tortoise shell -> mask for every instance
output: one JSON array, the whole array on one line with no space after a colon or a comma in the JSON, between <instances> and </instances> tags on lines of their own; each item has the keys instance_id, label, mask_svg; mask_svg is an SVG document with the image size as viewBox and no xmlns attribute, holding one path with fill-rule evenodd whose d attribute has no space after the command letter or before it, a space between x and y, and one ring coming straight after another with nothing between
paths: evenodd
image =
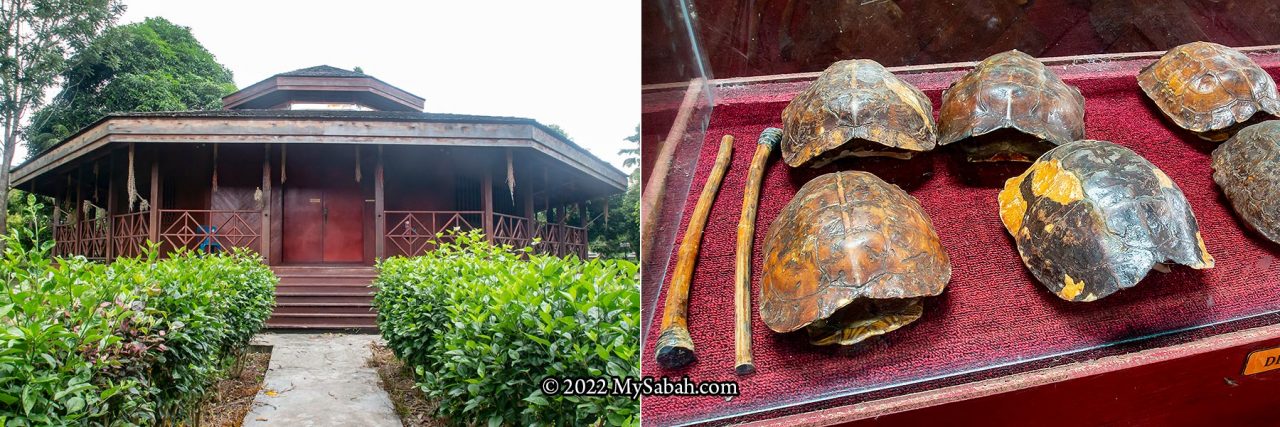
<instances>
[{"instance_id":1,"label":"tortoise shell","mask_svg":"<svg viewBox=\"0 0 1280 427\"><path fill-rule=\"evenodd\" d=\"M765 238L760 309L761 319L776 332L790 332L809 326L811 340L817 344L837 343L848 344L893 330L920 317L922 310L916 298L941 294L951 275L949 259L929 219L916 200L898 187L866 172L846 171L822 175L805 184L771 224Z\"/></svg>"},{"instance_id":2,"label":"tortoise shell","mask_svg":"<svg viewBox=\"0 0 1280 427\"><path fill-rule=\"evenodd\" d=\"M1215 149L1212 156L1213 179L1221 187L1237 213L1249 228L1254 230L1273 242L1280 243L1280 121L1268 121L1242 129L1232 138Z\"/></svg>"},{"instance_id":3,"label":"tortoise shell","mask_svg":"<svg viewBox=\"0 0 1280 427\"><path fill-rule=\"evenodd\" d=\"M936 133L930 100L918 89L895 76L877 62L869 60L847 60L834 63L819 75L815 82L795 96L782 113L784 134L781 146L782 158L791 167L809 166L818 167L838 158L850 156L860 157L885 156L906 159L915 153L931 150L936 144Z\"/></svg>"},{"instance_id":4,"label":"tortoise shell","mask_svg":"<svg viewBox=\"0 0 1280 427\"><path fill-rule=\"evenodd\" d=\"M1258 111L1273 116L1280 114L1280 95L1272 78L1252 60L1240 52L1218 44L1203 42L1193 42L1170 49L1158 60L1142 69L1138 76L1139 86L1167 117L1177 125L1193 132L1202 138L1213 141L1224 141L1239 125L1246 124Z\"/></svg>"},{"instance_id":5,"label":"tortoise shell","mask_svg":"<svg viewBox=\"0 0 1280 427\"><path fill-rule=\"evenodd\" d=\"M1167 271L1166 263L1177 263L1197 269L1211 268L1215 263L1205 246L1192 211L1183 193L1167 175L1146 160L1127 148L1105 141L1081 140L1056 147L1045 153L1021 175L1009 179L999 194L1001 220L1014 239L1023 262L1037 279L1062 299L1073 301L1092 301L1137 284L1152 269Z\"/></svg>"},{"instance_id":6,"label":"tortoise shell","mask_svg":"<svg viewBox=\"0 0 1280 427\"><path fill-rule=\"evenodd\" d=\"M1013 161L1030 163L1052 147L1081 139L1085 132L1085 117L1084 99L1079 90L1066 84L1054 73L1034 58L1016 50L1010 50L987 58L944 91L939 120L939 146L962 142L959 146L971 162Z\"/></svg>"}]
</instances>

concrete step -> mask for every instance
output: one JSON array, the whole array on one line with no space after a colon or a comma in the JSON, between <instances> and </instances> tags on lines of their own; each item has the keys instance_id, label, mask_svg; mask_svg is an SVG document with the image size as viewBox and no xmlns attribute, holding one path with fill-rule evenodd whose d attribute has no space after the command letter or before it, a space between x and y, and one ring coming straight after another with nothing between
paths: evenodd
<instances>
[{"instance_id":1,"label":"concrete step","mask_svg":"<svg viewBox=\"0 0 1280 427\"><path fill-rule=\"evenodd\" d=\"M327 331L340 331L345 332L352 331L366 333L376 334L380 331L375 324L355 326L339 324L319 323L285 323L281 322L275 323L268 322L267 328L272 331L316 331L320 332Z\"/></svg>"},{"instance_id":2,"label":"concrete step","mask_svg":"<svg viewBox=\"0 0 1280 427\"><path fill-rule=\"evenodd\" d=\"M303 303L287 302L285 303L278 303L274 312L276 314L363 314L376 313L370 304L364 303L352 303L348 302L328 303Z\"/></svg>"},{"instance_id":3,"label":"concrete step","mask_svg":"<svg viewBox=\"0 0 1280 427\"><path fill-rule=\"evenodd\" d=\"M276 295L295 295L318 294L344 294L355 295L372 294L376 290L365 285L321 284L310 284L306 285L282 285L276 287Z\"/></svg>"},{"instance_id":4,"label":"concrete step","mask_svg":"<svg viewBox=\"0 0 1280 427\"><path fill-rule=\"evenodd\" d=\"M370 293L361 294L343 293L311 293L307 294L283 295L277 294L276 299L277 305L288 303L354 303L371 304L374 296Z\"/></svg>"},{"instance_id":5,"label":"concrete step","mask_svg":"<svg viewBox=\"0 0 1280 427\"><path fill-rule=\"evenodd\" d=\"M373 283L373 277L347 276L280 276L279 284L283 285L296 284L343 284L367 286Z\"/></svg>"},{"instance_id":6,"label":"concrete step","mask_svg":"<svg viewBox=\"0 0 1280 427\"><path fill-rule=\"evenodd\" d=\"M296 328L337 327L376 328L376 314L372 313L354 314L314 313L274 313L267 321L267 328Z\"/></svg>"},{"instance_id":7,"label":"concrete step","mask_svg":"<svg viewBox=\"0 0 1280 427\"><path fill-rule=\"evenodd\" d=\"M371 306L375 289L370 287L376 276L376 269L367 266L276 266L272 270L281 279L276 289L277 306L267 324L270 329L353 329L376 330L376 315Z\"/></svg>"},{"instance_id":8,"label":"concrete step","mask_svg":"<svg viewBox=\"0 0 1280 427\"><path fill-rule=\"evenodd\" d=\"M376 277L376 269L367 266L339 267L301 266L273 266L272 269L277 276L319 276L323 277L338 276L350 276L371 277Z\"/></svg>"}]
</instances>

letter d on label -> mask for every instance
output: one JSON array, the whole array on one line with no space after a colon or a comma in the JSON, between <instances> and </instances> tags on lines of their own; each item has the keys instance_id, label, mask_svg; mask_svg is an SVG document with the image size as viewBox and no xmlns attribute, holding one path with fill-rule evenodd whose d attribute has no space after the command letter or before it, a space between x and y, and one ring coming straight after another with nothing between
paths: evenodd
<instances>
[{"instance_id":1,"label":"letter d on label","mask_svg":"<svg viewBox=\"0 0 1280 427\"><path fill-rule=\"evenodd\" d=\"M1251 352L1246 358L1245 366L1243 371L1243 375L1252 375L1264 372L1280 369L1280 346L1274 348L1262 349Z\"/></svg>"}]
</instances>

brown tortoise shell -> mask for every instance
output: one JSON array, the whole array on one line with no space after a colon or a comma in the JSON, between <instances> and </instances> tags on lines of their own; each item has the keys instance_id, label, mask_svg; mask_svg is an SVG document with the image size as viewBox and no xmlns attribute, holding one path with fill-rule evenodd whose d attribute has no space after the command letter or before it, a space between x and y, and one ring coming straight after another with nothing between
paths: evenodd
<instances>
[{"instance_id":1,"label":"brown tortoise shell","mask_svg":"<svg viewBox=\"0 0 1280 427\"><path fill-rule=\"evenodd\" d=\"M1092 301L1135 285L1153 269L1165 270L1169 262L1200 269L1213 267L1214 261L1206 248L1188 201L1174 182L1154 165L1127 148L1105 141L1081 140L1056 147L1043 155L1021 175L1008 180L998 197L1002 222L1014 239L1023 262L1037 279L1062 299L1073 301Z\"/></svg>"},{"instance_id":2,"label":"brown tortoise shell","mask_svg":"<svg viewBox=\"0 0 1280 427\"><path fill-rule=\"evenodd\" d=\"M1213 179L1221 187L1237 213L1248 227L1274 242L1280 243L1280 121L1268 121L1242 129L1232 138L1215 149L1212 156Z\"/></svg>"},{"instance_id":3,"label":"brown tortoise shell","mask_svg":"<svg viewBox=\"0 0 1280 427\"><path fill-rule=\"evenodd\" d=\"M1010 161L1031 162L1052 147L1083 138L1085 133L1085 100L1078 89L1068 85L1036 59L1015 49L988 57L944 91L939 119L939 146L961 142L969 161ZM991 139L977 138L1001 130L1012 130L1016 136Z\"/></svg>"},{"instance_id":4,"label":"brown tortoise shell","mask_svg":"<svg viewBox=\"0 0 1280 427\"><path fill-rule=\"evenodd\" d=\"M1203 42L1193 42L1170 49L1158 60L1144 68L1138 75L1139 86L1176 125L1196 133L1202 138L1214 141L1223 141L1229 137L1232 129L1249 121L1258 111L1274 116L1280 113L1280 98L1274 80L1254 62L1241 52L1218 44Z\"/></svg>"},{"instance_id":5,"label":"brown tortoise shell","mask_svg":"<svg viewBox=\"0 0 1280 427\"><path fill-rule=\"evenodd\" d=\"M898 78L878 63L870 60L847 60L834 63L819 75L815 82L795 96L782 113L784 134L781 146L782 158L791 167L811 166L817 167L837 158L849 156L882 156L909 158L915 153L932 150L936 144L936 133L931 102L920 90Z\"/></svg>"},{"instance_id":6,"label":"brown tortoise shell","mask_svg":"<svg viewBox=\"0 0 1280 427\"><path fill-rule=\"evenodd\" d=\"M761 319L776 332L790 332L829 318L845 307L883 317L879 319L862 319L864 329L855 332L859 339L889 331L919 317L920 305L908 300L940 294L951 277L950 261L929 219L916 200L901 189L869 173L857 171L845 171L822 175L805 184L771 224L764 242L764 259L760 306ZM841 318L841 325L859 321ZM894 314L910 320L893 319ZM838 340L845 345L855 341Z\"/></svg>"}]
</instances>

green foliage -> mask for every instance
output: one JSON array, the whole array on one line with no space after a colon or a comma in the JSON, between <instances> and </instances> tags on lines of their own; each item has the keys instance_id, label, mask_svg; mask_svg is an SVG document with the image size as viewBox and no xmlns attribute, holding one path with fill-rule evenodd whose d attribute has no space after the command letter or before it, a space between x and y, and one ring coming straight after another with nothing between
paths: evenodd
<instances>
[{"instance_id":1,"label":"green foliage","mask_svg":"<svg viewBox=\"0 0 1280 427\"><path fill-rule=\"evenodd\" d=\"M263 327L273 305L275 277L256 254L246 251L214 256L184 253L159 261L153 246L147 258L121 259L109 265L90 262L81 257L50 260L51 241L39 239L40 231L20 226L12 231L0 265L0 277L6 282L0 294L0 418L9 426L81 424L108 425L151 425L187 419L209 383L246 347L251 336Z\"/></svg>"},{"instance_id":2,"label":"green foliage","mask_svg":"<svg viewBox=\"0 0 1280 427\"><path fill-rule=\"evenodd\" d=\"M380 263L375 300L379 327L390 348L418 373L420 385L430 398L439 399L438 415L460 424L546 425L633 424L638 417L638 402L628 397L580 397L546 396L538 386L544 377L638 376L639 291L635 265L627 261L605 260L582 261L573 256L561 258L531 254L528 249L513 251L509 246L495 247L474 231L437 237L438 249L416 258L391 258Z\"/></svg>"},{"instance_id":3,"label":"green foliage","mask_svg":"<svg viewBox=\"0 0 1280 427\"><path fill-rule=\"evenodd\" d=\"M624 139L635 146L619 150L620 155L626 156L623 162L624 167L633 168L628 178L628 188L622 193L611 196L608 200L610 208L610 217L607 224L598 219L593 225L590 247L592 251L611 258L625 258L635 260L639 251L639 222L640 184L639 155L640 129L638 124L634 135Z\"/></svg>"},{"instance_id":4,"label":"green foliage","mask_svg":"<svg viewBox=\"0 0 1280 427\"><path fill-rule=\"evenodd\" d=\"M235 91L231 72L200 44L188 29L157 17L142 22L111 28L98 37L84 50L70 59L69 67L63 74L65 84L53 103L35 114L26 135L31 156L35 155L109 113L129 111L163 111L208 110L221 108L221 97Z\"/></svg>"},{"instance_id":5,"label":"green foliage","mask_svg":"<svg viewBox=\"0 0 1280 427\"><path fill-rule=\"evenodd\" d=\"M39 224L50 224L52 210L40 201L49 201L48 197L34 195L18 189L11 189L8 196L8 210L7 225L9 230L18 227L27 227L31 230L40 233L33 239L22 243L29 247L34 246L36 240L45 241L52 240L52 231L47 227L38 227Z\"/></svg>"},{"instance_id":6,"label":"green foliage","mask_svg":"<svg viewBox=\"0 0 1280 427\"><path fill-rule=\"evenodd\" d=\"M64 71L68 57L80 51L103 29L111 24L125 8L118 0L90 0L68 1L46 0L0 0L0 62L0 108L0 140L0 212L0 235L7 235L8 194L10 187L10 169L20 133L29 112L44 104L45 92L56 84L60 74Z\"/></svg>"},{"instance_id":7,"label":"green foliage","mask_svg":"<svg viewBox=\"0 0 1280 427\"><path fill-rule=\"evenodd\" d=\"M625 156L623 163L623 167L630 168L637 168L640 163L640 125L637 123L634 135L625 138L625 140L636 145L632 147L619 150L619 154ZM638 170L633 170L632 175L635 178L639 178Z\"/></svg>"},{"instance_id":8,"label":"green foliage","mask_svg":"<svg viewBox=\"0 0 1280 427\"><path fill-rule=\"evenodd\" d=\"M547 127L548 128L566 140L573 141L573 140L569 135L563 128L556 124L548 124Z\"/></svg>"}]
</instances>

